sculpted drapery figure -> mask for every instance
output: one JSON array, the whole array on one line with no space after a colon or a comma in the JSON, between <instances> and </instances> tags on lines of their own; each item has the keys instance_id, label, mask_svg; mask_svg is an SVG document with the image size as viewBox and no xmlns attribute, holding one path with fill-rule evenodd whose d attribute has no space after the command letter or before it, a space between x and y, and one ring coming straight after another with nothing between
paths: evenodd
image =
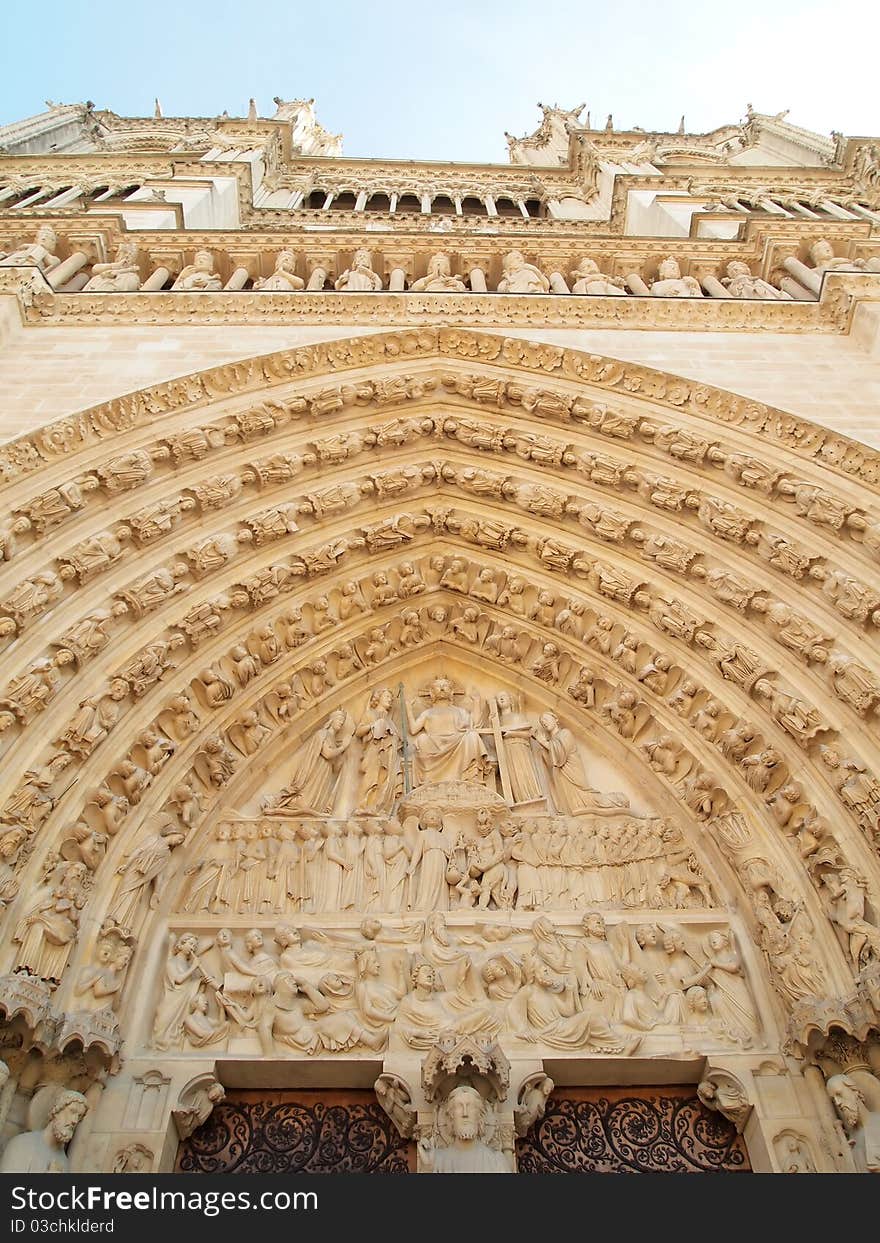
<instances>
[{"instance_id":1,"label":"sculpted drapery figure","mask_svg":"<svg viewBox=\"0 0 880 1243\"><path fill-rule=\"evenodd\" d=\"M185 840L185 833L181 832L174 817L162 813L157 824L131 852L117 869L117 873L121 878L107 914L119 927L130 930L136 929L142 915L142 898L149 892L149 905L154 908L161 899L162 891L167 880L167 868L173 849Z\"/></svg>"},{"instance_id":2,"label":"sculpted drapery figure","mask_svg":"<svg viewBox=\"0 0 880 1243\"><path fill-rule=\"evenodd\" d=\"M365 249L357 249L354 254L351 267L344 270L336 280L334 286L338 290L343 290L355 292L365 292L382 290L382 278L373 270L371 253Z\"/></svg>"},{"instance_id":3,"label":"sculpted drapery figure","mask_svg":"<svg viewBox=\"0 0 880 1243\"><path fill-rule=\"evenodd\" d=\"M466 292L466 287L460 275L452 275L449 256L442 252L438 252L430 258L425 276L414 281L410 286L411 292Z\"/></svg>"},{"instance_id":4,"label":"sculpted drapery figure","mask_svg":"<svg viewBox=\"0 0 880 1243\"><path fill-rule=\"evenodd\" d=\"M52 887L48 895L42 898L24 918L16 929L12 939L21 945L15 969L52 982L60 981L69 956L75 943L80 916L86 901L89 872L85 862L72 862L61 865L55 878L50 878L49 883Z\"/></svg>"},{"instance_id":5,"label":"sculpted drapery figure","mask_svg":"<svg viewBox=\"0 0 880 1243\"><path fill-rule=\"evenodd\" d=\"M178 938L172 938L165 970L164 983L164 993L157 1006L153 1028L153 1043L156 1049L163 1050L179 1046L183 1035L185 1022L205 977L199 958L201 947L198 939L193 933L182 933Z\"/></svg>"},{"instance_id":6,"label":"sculpted drapery figure","mask_svg":"<svg viewBox=\"0 0 880 1243\"><path fill-rule=\"evenodd\" d=\"M361 779L355 806L361 809L390 811L400 790L401 777L400 735L393 717L394 695L386 686L372 692L365 714L354 730L361 744L359 771Z\"/></svg>"},{"instance_id":7,"label":"sculpted drapery figure","mask_svg":"<svg viewBox=\"0 0 880 1243\"><path fill-rule=\"evenodd\" d=\"M619 277L610 277L601 271L598 264L594 260L587 258L583 258L576 267L571 270L572 286L571 293L578 295L625 296L626 292L623 279Z\"/></svg>"},{"instance_id":8,"label":"sculpted drapery figure","mask_svg":"<svg viewBox=\"0 0 880 1243\"><path fill-rule=\"evenodd\" d=\"M24 245L0 258L0 266L35 265L44 273L49 272L62 261L56 254L58 239L54 229L49 225L43 225L38 228L34 242Z\"/></svg>"},{"instance_id":9,"label":"sculpted drapery figure","mask_svg":"<svg viewBox=\"0 0 880 1243\"><path fill-rule=\"evenodd\" d=\"M435 809L427 809L423 815L422 822L415 839L414 849L409 865L410 875L414 877L415 890L410 900L410 908L421 911L443 911L449 908L449 893L447 881L447 868L455 843L455 838L451 831L444 827L441 814Z\"/></svg>"},{"instance_id":10,"label":"sculpted drapery figure","mask_svg":"<svg viewBox=\"0 0 880 1243\"><path fill-rule=\"evenodd\" d=\"M523 803L543 798L544 792L541 786L531 744L532 726L526 714L522 712L513 694L503 690L495 698L503 747L503 761L510 784L514 802Z\"/></svg>"},{"instance_id":11,"label":"sculpted drapery figure","mask_svg":"<svg viewBox=\"0 0 880 1243\"><path fill-rule=\"evenodd\" d=\"M137 292L141 286L140 273L138 263L138 247L135 241L122 241L117 250L116 258L113 262L96 263L92 266L90 279L84 287L82 292Z\"/></svg>"},{"instance_id":12,"label":"sculpted drapery figure","mask_svg":"<svg viewBox=\"0 0 880 1243\"><path fill-rule=\"evenodd\" d=\"M703 292L698 281L692 277L682 277L679 262L672 257L668 257L660 262L658 269L658 278L651 284L651 295L666 297L703 297Z\"/></svg>"},{"instance_id":13,"label":"sculpted drapery figure","mask_svg":"<svg viewBox=\"0 0 880 1243\"><path fill-rule=\"evenodd\" d=\"M278 253L275 263L273 272L270 276L254 281L253 289L265 291L281 291L285 292L303 290L305 282L295 274L295 267L296 261L294 252L289 249L283 249Z\"/></svg>"},{"instance_id":14,"label":"sculpted drapery figure","mask_svg":"<svg viewBox=\"0 0 880 1243\"><path fill-rule=\"evenodd\" d=\"M497 284L497 292L517 294L536 293L549 293L550 283L547 277L535 266L526 262L522 252L514 249L505 255L502 262L502 277Z\"/></svg>"},{"instance_id":15,"label":"sculpted drapery figure","mask_svg":"<svg viewBox=\"0 0 880 1243\"><path fill-rule=\"evenodd\" d=\"M184 267L175 280L172 286L172 290L191 292L214 292L222 289L222 281L220 277L214 270L214 259L210 250L198 250L195 254L193 263Z\"/></svg>"},{"instance_id":16,"label":"sculpted drapery figure","mask_svg":"<svg viewBox=\"0 0 880 1243\"><path fill-rule=\"evenodd\" d=\"M411 736L414 784L452 780L485 781L490 765L486 748L469 710L455 704L453 683L447 678L437 677L427 687L431 706L416 714L407 703L408 728Z\"/></svg>"},{"instance_id":17,"label":"sculpted drapery figure","mask_svg":"<svg viewBox=\"0 0 880 1243\"><path fill-rule=\"evenodd\" d=\"M748 264L738 260L732 260L726 266L727 275L720 280L732 297L740 299L759 299L766 298L778 300L792 300L792 295L777 289L762 279L754 277Z\"/></svg>"},{"instance_id":18,"label":"sculpted drapery figure","mask_svg":"<svg viewBox=\"0 0 880 1243\"><path fill-rule=\"evenodd\" d=\"M332 712L325 725L316 730L297 753L291 782L273 806L326 815L333 811L341 771L355 731L354 723L349 713L342 708Z\"/></svg>"},{"instance_id":19,"label":"sculpted drapery figure","mask_svg":"<svg viewBox=\"0 0 880 1243\"><path fill-rule=\"evenodd\" d=\"M562 726L554 713L547 712L539 718L539 727L532 733L535 740L544 753L551 795L557 810L565 814L576 815L604 807L623 807L628 804L625 796L618 794L602 794L590 787L585 773L575 737L571 730Z\"/></svg>"}]
</instances>

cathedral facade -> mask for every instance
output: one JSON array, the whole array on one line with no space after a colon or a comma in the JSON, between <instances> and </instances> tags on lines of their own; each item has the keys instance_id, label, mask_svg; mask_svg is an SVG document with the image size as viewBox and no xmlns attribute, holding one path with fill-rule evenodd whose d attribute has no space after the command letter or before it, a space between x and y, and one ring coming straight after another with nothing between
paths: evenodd
<instances>
[{"instance_id":1,"label":"cathedral facade","mask_svg":"<svg viewBox=\"0 0 880 1243\"><path fill-rule=\"evenodd\" d=\"M507 166L347 159L308 101L276 101L273 116L128 118L67 104L0 130L0 642L5 666L0 694L0 1171L637 1170L880 1171L880 139L818 135L750 108L744 121L704 134L626 131L547 105L534 135L509 139Z\"/></svg>"}]
</instances>

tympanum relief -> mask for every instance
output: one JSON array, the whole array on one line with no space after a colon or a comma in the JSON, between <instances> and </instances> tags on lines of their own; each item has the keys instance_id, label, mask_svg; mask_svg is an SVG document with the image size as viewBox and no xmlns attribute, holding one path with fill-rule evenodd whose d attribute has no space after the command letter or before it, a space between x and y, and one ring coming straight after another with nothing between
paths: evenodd
<instances>
[{"instance_id":1,"label":"tympanum relief","mask_svg":"<svg viewBox=\"0 0 880 1243\"><path fill-rule=\"evenodd\" d=\"M688 1053L698 1049L760 1047L765 1040L749 969L686 815L659 814L641 792L607 789L610 765L583 731L516 690L480 678L479 689L452 671L391 686L378 684L333 710L304 738L288 727L289 744L237 809L223 807L175 855L178 865L163 892L161 874L179 835L160 826L123 864L105 925L126 936L151 903L168 913L160 985L143 1045L177 1057L208 1049L249 1056L303 1056L431 1049L443 1033L497 1040L526 1054L625 1056L635 1051Z\"/></svg>"}]
</instances>

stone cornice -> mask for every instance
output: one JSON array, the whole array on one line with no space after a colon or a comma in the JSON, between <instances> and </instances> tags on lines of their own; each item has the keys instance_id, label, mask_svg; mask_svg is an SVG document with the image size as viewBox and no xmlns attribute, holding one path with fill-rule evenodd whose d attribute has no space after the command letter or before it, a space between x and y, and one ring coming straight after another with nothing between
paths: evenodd
<instances>
[{"instance_id":1,"label":"stone cornice","mask_svg":"<svg viewBox=\"0 0 880 1243\"><path fill-rule=\"evenodd\" d=\"M872 274L833 275L826 282L826 294L820 302L788 302L701 298L669 299L630 296L619 298L566 295L424 294L378 292L372 294L227 292L188 294L180 292L124 294L58 294L34 289L21 279L2 274L0 287L17 295L23 321L29 325L144 324L337 324L349 326L438 327L452 320L463 326L484 329L519 327L583 329L598 328L785 333L815 332L847 335L856 303L880 296L880 278Z\"/></svg>"}]
</instances>

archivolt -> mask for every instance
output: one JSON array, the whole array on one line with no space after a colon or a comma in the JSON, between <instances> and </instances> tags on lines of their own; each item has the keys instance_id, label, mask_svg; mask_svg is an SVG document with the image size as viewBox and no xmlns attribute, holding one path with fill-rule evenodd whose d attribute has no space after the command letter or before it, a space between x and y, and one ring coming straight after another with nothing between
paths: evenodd
<instances>
[{"instance_id":1,"label":"archivolt","mask_svg":"<svg viewBox=\"0 0 880 1243\"><path fill-rule=\"evenodd\" d=\"M613 620L611 651L605 654L539 616L533 626L482 602L496 629L515 622L532 642L555 642L575 668L592 665L600 686L599 709L579 718L594 730L615 687L630 686L650 709L633 744L649 740L654 729L677 735L697 769L717 774L733 805L743 809L766 850L819 919L823 911L790 838L781 838L767 803L743 782L743 770L672 711L669 700L685 678L701 678L693 713L711 696L723 704L722 724L754 716L759 722L751 751L772 745L801 787L790 831L811 807L835 823L834 844L868 882L869 903L877 904L876 813L837 797L842 778L826 743L873 771L880 757L863 717L873 711L880 662L865 630L877 621L875 516L866 506L865 478L873 479L872 453L796 419L718 391L608 360L482 334L427 331L337 342L221 369L111 403L7 449L5 568L0 593L7 620L9 678L2 804L9 822L24 776L62 754L57 739L79 704L151 645L179 638L174 671L125 701L129 707L91 753L60 771L48 787L56 804L32 839L37 845L20 879L36 880L49 854L147 724L162 720L169 698L264 623L281 637L284 611L328 593L333 608L344 581L393 571L401 561L458 555L494 570L502 591L512 576L527 578L526 604L534 608L538 589L583 605L586 632L601 614ZM125 822L101 869L124 856L140 824L160 806L208 739L272 692L272 685L356 637L357 627L340 625L271 665L218 714L201 705L198 733L184 740ZM639 668L658 650L669 653L678 683L658 697L611 658L626 631L636 637ZM310 728L358 683L357 676L308 704L279 740ZM563 684L553 688L522 668L530 693L558 703L569 718L582 712ZM226 597L204 639L184 638L192 608ZM70 632L98 610L93 651L77 653ZM215 567L199 566L199 547L216 540ZM401 605L377 610L370 624L390 626ZM168 584L140 608L144 579ZM118 547L97 535L122 526L128 534ZM832 953L830 969L841 989L848 972ZM45 596L43 610L13 607ZM777 785L762 792L778 812ZM451 601L439 591L414 603ZM273 568L280 590L266 596ZM342 383L320 387L330 370ZM324 546L325 564L308 555ZM782 695L755 695L768 684Z\"/></svg>"}]
</instances>

